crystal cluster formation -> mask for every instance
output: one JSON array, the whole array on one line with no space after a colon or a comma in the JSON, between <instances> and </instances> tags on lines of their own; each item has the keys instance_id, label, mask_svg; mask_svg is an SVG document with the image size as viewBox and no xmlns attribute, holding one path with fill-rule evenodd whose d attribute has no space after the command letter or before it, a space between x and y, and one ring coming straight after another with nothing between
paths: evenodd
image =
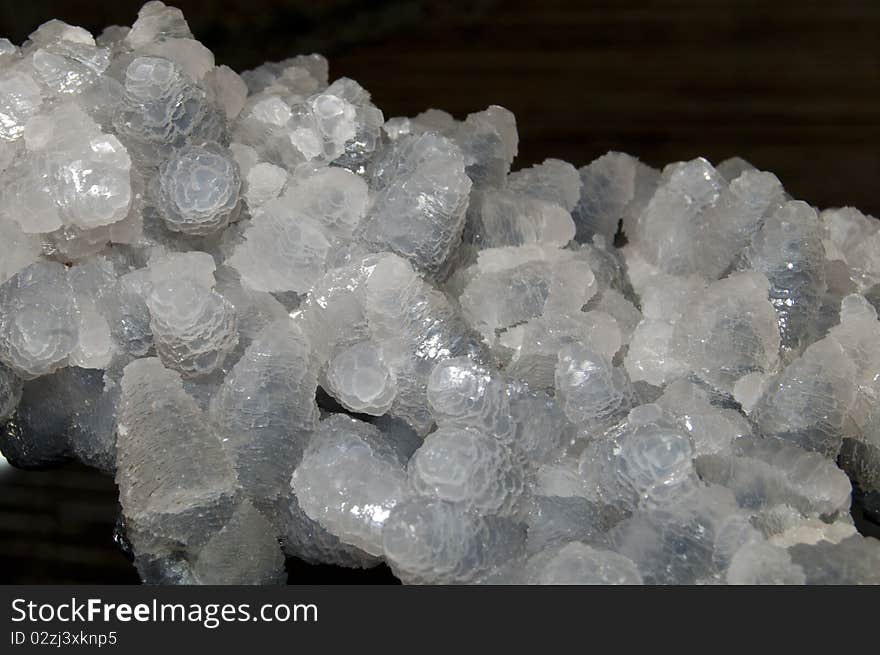
<instances>
[{"instance_id":1,"label":"crystal cluster formation","mask_svg":"<svg viewBox=\"0 0 880 655\"><path fill-rule=\"evenodd\" d=\"M405 583L793 584L880 583L880 541L858 534L849 515L853 486L880 510L880 222L852 208L820 210L788 196L778 178L741 160L677 162L658 170L613 151L580 168L556 159L511 172L518 145L515 117L497 105L458 120L440 110L387 119L355 80L329 80L326 59L301 55L237 75L194 38L180 10L150 1L131 28L112 26L98 36L56 20L40 26L21 47L0 39L0 450L13 465L33 469L74 458L116 476L121 510L119 533L145 583L275 583L285 579L285 556L353 568L387 563Z\"/></svg>"}]
</instances>

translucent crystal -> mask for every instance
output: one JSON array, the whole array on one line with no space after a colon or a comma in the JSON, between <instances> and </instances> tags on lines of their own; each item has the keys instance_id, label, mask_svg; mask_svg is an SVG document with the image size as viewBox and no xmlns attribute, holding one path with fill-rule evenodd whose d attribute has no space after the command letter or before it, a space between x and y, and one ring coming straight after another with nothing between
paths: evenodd
<instances>
[{"instance_id":1,"label":"translucent crystal","mask_svg":"<svg viewBox=\"0 0 880 655\"><path fill-rule=\"evenodd\" d=\"M330 393L345 407L351 411L380 416L390 408L396 395L396 376L384 360L381 349L371 342L360 342L336 354L328 365L327 378Z\"/></svg>"},{"instance_id":2,"label":"translucent crystal","mask_svg":"<svg viewBox=\"0 0 880 655\"><path fill-rule=\"evenodd\" d=\"M21 397L22 389L22 382L11 369L0 363L0 423L4 422L11 416L18 404Z\"/></svg>"},{"instance_id":3,"label":"translucent crystal","mask_svg":"<svg viewBox=\"0 0 880 655\"><path fill-rule=\"evenodd\" d=\"M416 498L399 503L391 512L383 529L383 549L386 560L398 576L407 583L453 584L469 582L516 551L518 534L506 525L492 522L460 505L431 498Z\"/></svg>"},{"instance_id":4,"label":"translucent crystal","mask_svg":"<svg viewBox=\"0 0 880 655\"><path fill-rule=\"evenodd\" d=\"M367 568L377 565L380 560L355 547L343 542L305 514L299 504L295 495L291 492L283 501L280 521L283 529L281 537L282 547L286 555L299 558L312 564L327 564L352 568Z\"/></svg>"},{"instance_id":5,"label":"translucent crystal","mask_svg":"<svg viewBox=\"0 0 880 655\"><path fill-rule=\"evenodd\" d=\"M162 164L159 173L159 208L169 229L189 235L202 236L217 232L225 228L238 201L240 182L237 166L228 154L216 146L210 145L189 146L176 151L173 156Z\"/></svg>"},{"instance_id":6,"label":"translucent crystal","mask_svg":"<svg viewBox=\"0 0 880 655\"><path fill-rule=\"evenodd\" d=\"M874 538L854 535L836 544L824 540L814 545L795 545L790 550L793 563L801 567L805 572L807 584L880 584L880 542Z\"/></svg>"},{"instance_id":7,"label":"translucent crystal","mask_svg":"<svg viewBox=\"0 0 880 655\"><path fill-rule=\"evenodd\" d=\"M559 351L555 375L555 385L557 392L562 398L562 406L569 419L574 423L591 428L597 428L613 422L627 414L632 401L632 393L629 388L629 382L625 374L621 369L613 367L608 359L579 343L575 343L564 347Z\"/></svg>"},{"instance_id":8,"label":"translucent crystal","mask_svg":"<svg viewBox=\"0 0 880 655\"><path fill-rule=\"evenodd\" d=\"M693 447L689 435L663 417L652 418L644 423L634 421L631 415L628 427L618 439L614 454L615 462L615 479L610 491L625 502L649 505L666 504L670 499L689 491L695 483L696 475L692 465Z\"/></svg>"},{"instance_id":9,"label":"translucent crystal","mask_svg":"<svg viewBox=\"0 0 880 655\"><path fill-rule=\"evenodd\" d=\"M14 378L4 384L13 384L7 391L18 404L14 415L5 428L2 447L4 454L14 465L24 467L44 467L74 456L84 463L110 473L115 469L116 409L120 387L101 372L66 366L52 374L26 382L23 386Z\"/></svg>"},{"instance_id":10,"label":"translucent crystal","mask_svg":"<svg viewBox=\"0 0 880 655\"><path fill-rule=\"evenodd\" d=\"M830 209L822 212L820 216L823 229L823 244L828 259L844 261L851 272L850 274L861 290L880 282L880 226L874 218L863 214L855 208L846 207L839 209Z\"/></svg>"},{"instance_id":11,"label":"translucent crystal","mask_svg":"<svg viewBox=\"0 0 880 655\"><path fill-rule=\"evenodd\" d=\"M237 245L227 264L239 271L243 281L253 289L260 291L279 292L294 291L300 293L306 292L323 274L330 244L321 226L313 219L290 208L283 197L265 203L255 210L252 220L244 232L244 241Z\"/></svg>"},{"instance_id":12,"label":"translucent crystal","mask_svg":"<svg viewBox=\"0 0 880 655\"><path fill-rule=\"evenodd\" d=\"M404 468L395 454L383 443L380 432L371 425L338 414L322 421L292 476L291 485L304 512L341 540L375 556L382 553L382 529L395 505L404 498L406 479Z\"/></svg>"},{"instance_id":13,"label":"translucent crystal","mask_svg":"<svg viewBox=\"0 0 880 655\"><path fill-rule=\"evenodd\" d=\"M67 225L83 229L90 229L115 223L127 217L132 201L131 160L126 149L114 135L107 134L76 104L63 104L28 122L24 137L31 158L19 160L8 172L8 193L0 204L0 211L19 223L23 231L30 233L48 233Z\"/></svg>"},{"instance_id":14,"label":"translucent crystal","mask_svg":"<svg viewBox=\"0 0 880 655\"><path fill-rule=\"evenodd\" d=\"M38 85L33 78L15 69L1 71L0 76L0 138L8 141L12 141L22 136L27 122L36 112L44 99Z\"/></svg>"},{"instance_id":15,"label":"translucent crystal","mask_svg":"<svg viewBox=\"0 0 880 655\"><path fill-rule=\"evenodd\" d=\"M738 550L734 555L727 573L727 580L729 584L749 585L764 584L787 585L805 584L806 578L803 569L792 562L790 554L785 550L764 542L756 544L749 544Z\"/></svg>"},{"instance_id":16,"label":"translucent crystal","mask_svg":"<svg viewBox=\"0 0 880 655\"><path fill-rule=\"evenodd\" d=\"M472 428L482 431L504 441L511 441L513 437L514 423L511 419L511 410L506 387L502 377L467 357L454 357L440 362L431 373L427 386L427 401L434 420L441 426Z\"/></svg>"},{"instance_id":17,"label":"translucent crystal","mask_svg":"<svg viewBox=\"0 0 880 655\"><path fill-rule=\"evenodd\" d=\"M308 337L287 318L270 324L258 334L228 374L212 399L210 413L235 464L241 486L258 503L284 494L294 467L300 458L311 431L317 427L318 411L315 401L318 373Z\"/></svg>"},{"instance_id":18,"label":"translucent crystal","mask_svg":"<svg viewBox=\"0 0 880 655\"><path fill-rule=\"evenodd\" d=\"M29 265L35 262L41 253L41 243L37 237L25 234L17 223L0 214L0 241L8 246L0 256L0 285L11 277Z\"/></svg>"},{"instance_id":19,"label":"translucent crystal","mask_svg":"<svg viewBox=\"0 0 880 655\"><path fill-rule=\"evenodd\" d=\"M555 546L575 540L588 540L601 539L608 527L598 505L579 495L536 495L531 498L526 518L527 532L526 550L530 553L537 553L551 546Z\"/></svg>"},{"instance_id":20,"label":"translucent crystal","mask_svg":"<svg viewBox=\"0 0 880 655\"><path fill-rule=\"evenodd\" d=\"M817 453L807 451L780 440L745 438L736 441L730 454L701 456L697 461L697 469L703 480L724 486L732 490L741 506L752 511L759 511L779 505L784 505L797 509L804 517L833 516L836 512L849 511L851 486L845 474L832 462Z\"/></svg>"},{"instance_id":21,"label":"translucent crystal","mask_svg":"<svg viewBox=\"0 0 880 655\"><path fill-rule=\"evenodd\" d=\"M610 152L580 169L581 187L580 198L572 213L577 227L577 239L581 242L588 242L593 235L601 235L611 240L617 232L620 221L625 218L638 215L647 203L657 183L657 172L625 153Z\"/></svg>"},{"instance_id":22,"label":"translucent crystal","mask_svg":"<svg viewBox=\"0 0 880 655\"><path fill-rule=\"evenodd\" d=\"M649 262L668 273L681 275L695 272L697 268L694 258L699 251L699 242L691 237L701 222L703 212L716 204L726 182L705 159L699 158L691 161L668 165L663 171L655 192L631 226L624 224L624 231Z\"/></svg>"},{"instance_id":23,"label":"translucent crystal","mask_svg":"<svg viewBox=\"0 0 880 655\"><path fill-rule=\"evenodd\" d=\"M198 141L221 141L225 129L222 116L209 100L205 91L194 83L178 64L163 58L146 56L134 58L125 71L125 90L121 104L114 117L114 125L124 143L128 144L139 160L152 165L157 164L174 149Z\"/></svg>"},{"instance_id":24,"label":"translucent crystal","mask_svg":"<svg viewBox=\"0 0 880 655\"><path fill-rule=\"evenodd\" d=\"M421 136L401 138L379 156L372 169L372 185L376 192L371 212L364 225L365 236L380 250L391 250L410 260L418 269L435 274L442 269L461 235L471 183L465 173L465 163L461 153L449 140L434 134L428 133Z\"/></svg>"},{"instance_id":25,"label":"translucent crystal","mask_svg":"<svg viewBox=\"0 0 880 655\"><path fill-rule=\"evenodd\" d=\"M533 246L524 246L519 248L500 248L481 251L472 279L464 289L459 300L465 315L473 327L480 332L488 343L494 343L498 332L530 319L538 317L550 310L577 312L596 291L595 277L588 264L569 251Z\"/></svg>"},{"instance_id":26,"label":"translucent crystal","mask_svg":"<svg viewBox=\"0 0 880 655\"><path fill-rule=\"evenodd\" d=\"M161 57L174 62L180 66L190 79L197 82L202 80L208 72L214 68L215 61L213 53L198 41L190 38L168 38L158 42L147 45L139 50L143 54Z\"/></svg>"},{"instance_id":27,"label":"translucent crystal","mask_svg":"<svg viewBox=\"0 0 880 655\"><path fill-rule=\"evenodd\" d=\"M518 148L518 138L514 116L510 111L494 104L482 112L470 113L463 122L451 125L445 132L458 143L464 156L468 176L477 187L490 186L502 186Z\"/></svg>"},{"instance_id":28,"label":"translucent crystal","mask_svg":"<svg viewBox=\"0 0 880 655\"><path fill-rule=\"evenodd\" d=\"M752 435L753 427L741 413L731 408L713 404L711 395L707 389L686 379L682 379L668 385L662 395L657 399L657 403L675 416L691 435L697 455L725 453L732 449L738 439Z\"/></svg>"},{"instance_id":29,"label":"translucent crystal","mask_svg":"<svg viewBox=\"0 0 880 655\"><path fill-rule=\"evenodd\" d=\"M804 448L832 456L836 455L841 443L843 426L849 409L855 398L855 367L840 344L832 338L825 338L811 345L778 376L769 382L766 390L755 410L757 424L763 433L791 441Z\"/></svg>"},{"instance_id":30,"label":"translucent crystal","mask_svg":"<svg viewBox=\"0 0 880 655\"><path fill-rule=\"evenodd\" d=\"M288 177L287 172L282 168L266 162L256 164L247 172L245 198L249 207L253 210L268 201L278 197L287 181Z\"/></svg>"},{"instance_id":31,"label":"translucent crystal","mask_svg":"<svg viewBox=\"0 0 880 655\"><path fill-rule=\"evenodd\" d=\"M463 505L481 514L508 516L519 513L524 491L524 473L518 460L507 446L492 436L470 428L440 428L426 437L423 445L415 452L407 467L409 485L416 493Z\"/></svg>"},{"instance_id":32,"label":"translucent crystal","mask_svg":"<svg viewBox=\"0 0 880 655\"><path fill-rule=\"evenodd\" d=\"M761 221L780 209L786 198L782 185L774 174L753 170L746 170L731 180L728 187L723 188L715 205L704 212L699 232L694 237L699 243L699 248L694 252L695 268L709 279L721 277L733 264L755 237L761 226ZM756 266L770 277L772 273Z\"/></svg>"},{"instance_id":33,"label":"translucent crystal","mask_svg":"<svg viewBox=\"0 0 880 655\"><path fill-rule=\"evenodd\" d=\"M154 284L147 300L151 318L150 326L157 352L165 365L189 376L205 375L219 367L237 342L237 334L234 308L223 296L203 287L193 279L184 277L176 280L167 280Z\"/></svg>"},{"instance_id":34,"label":"translucent crystal","mask_svg":"<svg viewBox=\"0 0 880 655\"><path fill-rule=\"evenodd\" d=\"M125 369L121 384L121 395L117 434L117 481L123 513L131 523L159 537L191 544L204 543L214 530L221 528L231 516L233 498L237 484L235 472L219 438L194 400L185 392L179 374L163 367L158 358L145 358L131 363Z\"/></svg>"},{"instance_id":35,"label":"translucent crystal","mask_svg":"<svg viewBox=\"0 0 880 655\"><path fill-rule=\"evenodd\" d=\"M804 202L794 201L786 204L764 221L746 252L749 268L765 274L770 282L769 296L777 314L782 346L799 352L818 313L825 288L823 249L816 211Z\"/></svg>"},{"instance_id":36,"label":"translucent crystal","mask_svg":"<svg viewBox=\"0 0 880 655\"><path fill-rule=\"evenodd\" d=\"M205 76L204 83L212 93L215 101L224 111L229 120L235 119L244 107L247 97L247 87L241 76L225 65L221 65L208 70Z\"/></svg>"},{"instance_id":37,"label":"translucent crystal","mask_svg":"<svg viewBox=\"0 0 880 655\"><path fill-rule=\"evenodd\" d=\"M196 38L179 9L148 1L131 27L111 26L98 35L56 19L37 27L21 46L0 38L0 453L11 466L35 470L75 461L116 477L122 509L114 535L145 584L273 584L285 581L284 557L312 564L364 568L387 564L401 582L420 584L816 584L877 582L879 542L864 535L880 513L880 222L852 207L820 209L791 197L777 177L735 156L716 165L700 157L654 169L628 154L611 151L580 168L555 158L511 172L520 145L515 115L497 104L459 119L441 108L387 119L367 89L351 78L331 79L329 62L319 54L300 54L236 74Z\"/></svg>"},{"instance_id":38,"label":"translucent crystal","mask_svg":"<svg viewBox=\"0 0 880 655\"><path fill-rule=\"evenodd\" d=\"M15 371L22 378L31 379L51 372L65 365L78 340L78 328L70 283L65 267L60 264L49 262L37 262L26 268L0 286L0 360Z\"/></svg>"},{"instance_id":39,"label":"translucent crystal","mask_svg":"<svg viewBox=\"0 0 880 655\"><path fill-rule=\"evenodd\" d=\"M418 276L407 261L395 255L386 255L377 260L365 285L366 315L369 328L374 338L383 347L383 355L396 373L398 393L391 410L392 414L407 421L414 429L423 434L429 431L432 421L426 405L426 387L428 378L437 363L444 359L461 355L481 356L480 348L457 309L445 295Z\"/></svg>"},{"instance_id":40,"label":"translucent crystal","mask_svg":"<svg viewBox=\"0 0 880 655\"><path fill-rule=\"evenodd\" d=\"M489 189L481 192L474 192L469 208L467 228L469 239L482 248L523 245L533 243L564 246L574 237L575 229L570 214L557 203L506 190Z\"/></svg>"},{"instance_id":41,"label":"translucent crystal","mask_svg":"<svg viewBox=\"0 0 880 655\"><path fill-rule=\"evenodd\" d=\"M150 0L139 10L138 17L125 39L132 48L138 48L153 42L158 42L169 38L192 37L187 23L182 13L179 9L167 6L158 0Z\"/></svg>"},{"instance_id":42,"label":"translucent crystal","mask_svg":"<svg viewBox=\"0 0 880 655\"><path fill-rule=\"evenodd\" d=\"M642 583L642 578L635 564L626 557L607 550L598 550L586 544L578 542L572 542L560 547L548 549L530 558L526 564L523 574L526 583L546 585L554 584L607 585L638 585Z\"/></svg>"},{"instance_id":43,"label":"translucent crystal","mask_svg":"<svg viewBox=\"0 0 880 655\"><path fill-rule=\"evenodd\" d=\"M338 242L344 242L351 239L362 219L366 216L370 199L367 185L362 178L336 166L320 169L309 175L298 179L284 196L290 207L322 225L326 235Z\"/></svg>"},{"instance_id":44,"label":"translucent crystal","mask_svg":"<svg viewBox=\"0 0 880 655\"><path fill-rule=\"evenodd\" d=\"M777 315L767 298L768 280L760 273L746 272L732 275L712 284L696 297L674 328L674 349L678 359L687 362L695 373L723 390L732 391L735 382L743 375L774 370L779 358L780 335L777 325Z\"/></svg>"},{"instance_id":45,"label":"translucent crystal","mask_svg":"<svg viewBox=\"0 0 880 655\"><path fill-rule=\"evenodd\" d=\"M522 169L509 175L507 185L510 190L526 194L545 201L557 204L571 212L577 204L581 194L582 182L577 170L570 164L564 161L556 159L547 159L541 163L526 169Z\"/></svg>"},{"instance_id":46,"label":"translucent crystal","mask_svg":"<svg viewBox=\"0 0 880 655\"><path fill-rule=\"evenodd\" d=\"M194 566L194 573L200 584L277 584L285 581L284 562L274 526L247 501L243 501L236 509L229 520L200 550Z\"/></svg>"},{"instance_id":47,"label":"translucent crystal","mask_svg":"<svg viewBox=\"0 0 880 655\"><path fill-rule=\"evenodd\" d=\"M728 491L715 487L708 487L689 495L677 504L635 514L611 530L610 539L614 550L634 561L646 584L691 584L708 582L721 575L715 549L721 546L730 520L737 517L735 504Z\"/></svg>"}]
</instances>

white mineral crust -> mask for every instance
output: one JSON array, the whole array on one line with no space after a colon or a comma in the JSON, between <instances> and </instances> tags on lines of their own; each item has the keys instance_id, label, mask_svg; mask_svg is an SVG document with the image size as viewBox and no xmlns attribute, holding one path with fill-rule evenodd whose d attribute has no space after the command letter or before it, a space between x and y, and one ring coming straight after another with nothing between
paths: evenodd
<instances>
[{"instance_id":1,"label":"white mineral crust","mask_svg":"<svg viewBox=\"0 0 880 655\"><path fill-rule=\"evenodd\" d=\"M98 36L55 19L37 28L20 47L0 38L0 451L13 466L39 468L75 459L116 477L122 514L118 529L144 582L270 584L285 581L284 558L364 569L385 562L404 583L587 584L880 584L880 541L859 534L851 512L855 487L864 516L880 517L880 221L853 208L818 208L788 195L778 177L735 156L714 165L702 157L656 169L621 151L571 163L554 158L517 164L517 117L497 104L458 118L438 109L386 119L367 90L351 78L330 79L327 59L303 54L237 74L199 42L179 9L148 1L131 27L112 26Z\"/></svg>"}]
</instances>

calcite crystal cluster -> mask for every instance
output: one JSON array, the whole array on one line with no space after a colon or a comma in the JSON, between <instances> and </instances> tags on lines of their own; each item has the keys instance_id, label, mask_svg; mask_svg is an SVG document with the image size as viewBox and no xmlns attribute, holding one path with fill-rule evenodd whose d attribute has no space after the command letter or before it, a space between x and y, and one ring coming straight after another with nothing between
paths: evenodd
<instances>
[{"instance_id":1,"label":"calcite crystal cluster","mask_svg":"<svg viewBox=\"0 0 880 655\"><path fill-rule=\"evenodd\" d=\"M111 26L98 37L57 20L41 25L20 48L0 39L0 449L12 464L29 469L75 458L116 476L121 510L119 533L144 581L154 583L274 583L284 579L285 556L352 568L386 563L406 583L538 583L663 584L880 582L880 541L858 534L850 515L853 486L880 511L880 222L851 208L819 210L788 195L777 177L740 159L678 162L658 170L613 151L579 169L556 158L513 172L518 132L513 114L496 105L460 120L434 109L412 118L386 118L362 86L347 77L329 83L327 62L318 55L299 56L237 75L194 38L180 10L150 1L130 28Z\"/></svg>"}]
</instances>

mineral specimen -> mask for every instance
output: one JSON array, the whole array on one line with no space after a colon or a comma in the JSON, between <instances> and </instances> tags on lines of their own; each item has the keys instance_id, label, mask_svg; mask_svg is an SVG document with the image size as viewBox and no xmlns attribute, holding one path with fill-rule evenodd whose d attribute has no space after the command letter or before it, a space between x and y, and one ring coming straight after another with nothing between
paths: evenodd
<instances>
[{"instance_id":1,"label":"mineral specimen","mask_svg":"<svg viewBox=\"0 0 880 655\"><path fill-rule=\"evenodd\" d=\"M858 534L850 514L854 484L868 515L880 513L880 222L852 208L819 210L786 194L779 179L736 157L715 166L701 158L656 169L627 154L612 151L579 168L555 158L511 172L518 146L515 117L496 105L459 120L440 110L386 119L365 88L348 78L329 80L327 62L319 55L298 56L237 75L194 38L181 12L156 1L145 4L132 27L111 27L98 37L57 20L40 26L20 48L0 40L0 450L15 467L38 468L75 458L116 477L122 514L119 525L145 583L277 583L284 580L284 556L350 568L386 564L406 584L776 584L879 583L880 541Z\"/></svg>"}]
</instances>

